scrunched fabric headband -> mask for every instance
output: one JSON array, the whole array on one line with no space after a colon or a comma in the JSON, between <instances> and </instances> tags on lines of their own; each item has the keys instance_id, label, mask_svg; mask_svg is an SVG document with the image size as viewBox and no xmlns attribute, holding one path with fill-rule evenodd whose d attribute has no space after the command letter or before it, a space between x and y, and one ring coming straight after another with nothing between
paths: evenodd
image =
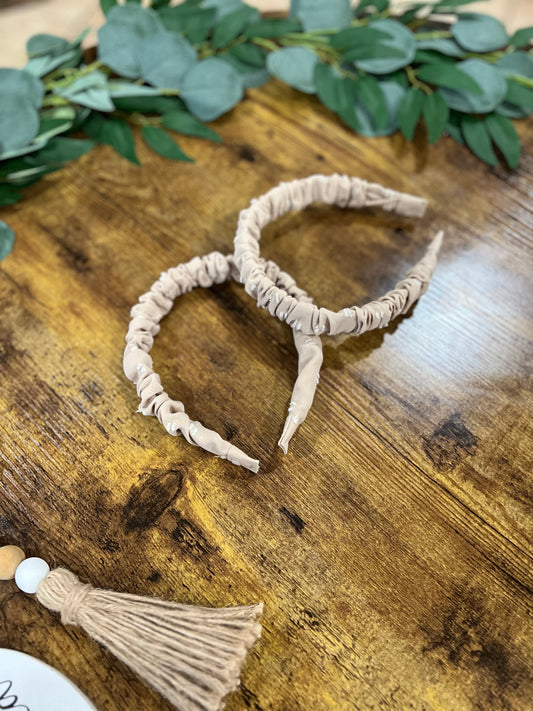
<instances>
[{"instance_id":1,"label":"scrunched fabric headband","mask_svg":"<svg viewBox=\"0 0 533 711\"><path fill-rule=\"evenodd\" d=\"M177 297L197 287L207 288L224 282L231 278L238 280L238 274L231 255L225 256L218 252L213 252L202 257L198 257L162 273L148 292L140 297L139 303L131 309L132 318L126 338L127 344L124 353L123 365L126 376L135 383L141 401L138 411L145 415L156 416L171 435L183 435L188 442L254 472L258 471L259 461L250 457L236 446L225 440L217 433L189 417L182 402L171 399L162 386L159 376L152 369L153 364L149 352L160 329L159 322L171 309ZM311 406L319 377L319 371L323 360L321 340L317 336L310 337L294 330L294 339L299 359L298 375L292 394L290 410L280 444L286 453L289 440L299 424L304 420ZM298 302L311 302L310 296L296 286L295 281L272 261L264 262L265 273Z\"/></svg>"},{"instance_id":2,"label":"scrunched fabric headband","mask_svg":"<svg viewBox=\"0 0 533 711\"><path fill-rule=\"evenodd\" d=\"M234 258L246 290L263 308L298 331L310 335L332 335L347 334L358 335L375 328L387 326L392 319L407 312L426 290L434 270L443 235L442 231L438 232L423 257L394 288L383 296L361 307L349 306L337 312L308 303L298 301L279 285L275 284L266 272L260 254L259 242L262 229L269 223L291 210L300 210L314 202L318 202L350 208L377 207L403 216L423 217L428 204L425 199L392 190L357 178L335 174L331 176L315 175L279 185L257 199L252 199L250 207L241 211L234 243Z\"/></svg>"},{"instance_id":3,"label":"scrunched fabric headband","mask_svg":"<svg viewBox=\"0 0 533 711\"><path fill-rule=\"evenodd\" d=\"M296 285L295 280L271 261L260 258L259 243L262 227L290 210L299 210L315 201L351 208L377 207L406 216L424 216L428 201L352 177L314 175L304 179L280 184L261 197L252 201L250 207L240 213L235 242L235 254L226 256L216 252L192 260L163 273L133 309L124 352L124 372L129 379L136 384L141 403L138 411L146 415L156 416L171 435L182 435L191 443L254 472L258 471L259 462L200 423L189 418L181 401L172 400L164 390L159 377L152 369L153 363L148 353L160 328L159 322L171 309L175 298L198 286L207 288L232 278L244 282L246 291L268 312L291 326L299 359L298 372L284 429L279 444L286 454L290 438L305 419L313 401L323 357L320 335L359 334L380 327L385 327L395 318L407 312L426 290L435 268L443 233L439 232L430 244L423 257L391 291L362 307L352 306L337 312L315 306L310 296Z\"/></svg>"}]
</instances>

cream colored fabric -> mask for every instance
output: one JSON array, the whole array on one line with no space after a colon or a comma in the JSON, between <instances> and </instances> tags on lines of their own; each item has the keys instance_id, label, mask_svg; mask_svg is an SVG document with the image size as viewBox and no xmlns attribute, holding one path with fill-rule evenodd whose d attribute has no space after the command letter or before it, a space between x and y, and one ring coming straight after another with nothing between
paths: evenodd
<instances>
[{"instance_id":1,"label":"cream colored fabric","mask_svg":"<svg viewBox=\"0 0 533 711\"><path fill-rule=\"evenodd\" d=\"M214 252L203 257L196 257L189 262L162 273L158 280L131 311L132 318L126 338L127 344L124 353L123 365L126 376L136 384L138 394L141 399L139 410L142 414L156 416L171 435L184 435L187 441L231 462L257 472L259 467L259 461L252 458L198 421L190 420L181 401L172 400L165 391L157 374L153 371L151 358L148 353L160 328L159 322L171 309L176 298L198 286L207 288L239 276L231 257ZM319 372L322 361L322 344L318 337L303 337L301 333L294 332L294 337L299 359L299 371L291 399L291 407L280 445L287 451L288 442L299 424L304 420L311 405L317 385ZM290 275L281 271L275 263L261 260L261 264L269 278L299 303L310 303L311 299L304 291L298 288Z\"/></svg>"},{"instance_id":2,"label":"cream colored fabric","mask_svg":"<svg viewBox=\"0 0 533 711\"><path fill-rule=\"evenodd\" d=\"M234 258L247 292L273 315L289 324L293 329L307 335L336 335L346 333L356 335L375 328L386 326L394 318L407 312L412 305L426 290L435 267L443 233L439 232L429 246L424 256L409 272L405 279L399 282L394 289L376 300L361 307L353 306L335 312L308 302L299 302L285 290L273 282L265 272L264 263L260 258L259 242L262 230L267 224L291 210L300 210L315 201L353 208L376 207L405 216L420 217L426 212L427 200L388 189L377 184L342 175L314 175L303 179L280 184L258 199L252 200L249 208L241 211L234 243Z\"/></svg>"},{"instance_id":3,"label":"cream colored fabric","mask_svg":"<svg viewBox=\"0 0 533 711\"><path fill-rule=\"evenodd\" d=\"M223 608L209 608L185 605L153 598L126 594L103 590L81 583L75 575L66 569L59 568L52 571L39 585L36 596L45 607L60 613L63 624L78 625L166 698L180 711L222 711L226 695L238 687L241 668L248 651L260 636L262 627L258 621L262 613L263 605Z\"/></svg>"}]
</instances>

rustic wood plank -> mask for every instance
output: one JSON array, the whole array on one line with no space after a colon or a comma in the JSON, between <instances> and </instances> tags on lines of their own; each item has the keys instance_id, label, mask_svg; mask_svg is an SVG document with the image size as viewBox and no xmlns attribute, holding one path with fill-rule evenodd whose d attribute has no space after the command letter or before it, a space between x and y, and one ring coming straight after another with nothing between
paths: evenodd
<instances>
[{"instance_id":1,"label":"rustic wood plank","mask_svg":"<svg viewBox=\"0 0 533 711\"><path fill-rule=\"evenodd\" d=\"M217 124L223 146L182 138L183 149L197 157L196 165L168 163L139 146L141 171L103 146L31 189L29 200L4 212L19 236L14 253L0 267L1 463L0 544L14 542L105 587L211 605L265 601L264 635L245 666L242 689L228 699L227 710L284 711L340 709L524 710L532 697L532 438L531 351L533 332L531 268L533 138L530 123L520 127L527 149L517 173L483 167L465 150L446 140L429 150L419 138L414 148L397 136L369 141L352 135L315 102L272 81ZM446 231L443 253L429 291L409 315L385 329L354 339L326 342L323 374L314 407L285 457L276 449L297 364L289 329L258 309L237 283L183 296L165 321L153 351L155 364L171 395L183 398L190 412L261 460L260 474L253 476L167 435L156 422L136 414L136 394L121 372L121 353L131 307L163 269L213 249L229 252L239 210L275 183L315 172L345 172L431 198L431 213L422 221L317 206L286 216L264 230L263 249L325 305L335 307L362 302L389 289L415 260L438 228ZM7 584L0 586L0 642L41 657L73 678L101 710L170 708L79 630L62 627L55 617Z\"/></svg>"}]
</instances>

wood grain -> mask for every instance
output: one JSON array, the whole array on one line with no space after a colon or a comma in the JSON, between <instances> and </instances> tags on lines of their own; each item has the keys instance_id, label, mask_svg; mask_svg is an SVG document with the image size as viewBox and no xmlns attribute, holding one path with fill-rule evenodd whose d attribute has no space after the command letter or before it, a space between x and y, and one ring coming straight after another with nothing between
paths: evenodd
<instances>
[{"instance_id":1,"label":"wood grain","mask_svg":"<svg viewBox=\"0 0 533 711\"><path fill-rule=\"evenodd\" d=\"M144 167L137 169L103 146L32 188L27 201L4 212L18 236L15 251L0 268L1 459L0 544L15 543L104 587L213 606L265 601L264 635L245 665L241 690L228 698L227 711L272 711L380 709L528 711L532 697L532 369L533 316L531 247L533 142L531 123L520 126L526 149L518 172L488 168L448 139L429 149L420 135L414 147L399 137L369 140L354 136L316 102L273 81L217 123L222 146L184 138L181 146L198 160L194 165L166 162L138 144ZM290 330L258 308L237 283L183 296L166 319L153 351L154 362L171 396L183 398L188 411L262 461L256 476L168 436L156 421L136 415L137 398L120 365L130 308L164 269L214 249L230 251L238 213L250 200L280 181L315 173L345 172L430 198L432 208L424 221L316 206L284 217L264 230L263 254L276 260L323 304L334 308L365 301L389 289L419 257L431 236L442 227L446 233L443 252L429 291L406 318L357 339L327 342L321 384L312 410L285 457L277 447L297 365ZM6 582L0 588L0 642L42 658L71 677L102 711L163 710L170 707L79 630L62 627L57 618Z\"/></svg>"}]
</instances>

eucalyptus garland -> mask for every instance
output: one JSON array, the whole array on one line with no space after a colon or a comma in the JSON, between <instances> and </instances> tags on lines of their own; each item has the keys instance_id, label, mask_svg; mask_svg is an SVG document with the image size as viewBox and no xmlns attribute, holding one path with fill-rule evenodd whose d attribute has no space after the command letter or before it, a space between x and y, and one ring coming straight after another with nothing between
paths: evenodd
<instances>
[{"instance_id":1,"label":"eucalyptus garland","mask_svg":"<svg viewBox=\"0 0 533 711\"><path fill-rule=\"evenodd\" d=\"M80 45L86 33L71 41L47 34L32 36L27 43L28 62L23 69L0 69L0 206L12 205L23 197L21 190L91 149L96 144L109 144L124 158L138 165L132 126L139 125L143 141L154 151L176 161L193 161L178 145L176 133L220 142L221 137L206 125L239 104L247 88L261 86L273 76L305 94L314 95L354 131L365 136L387 136L399 130L411 141L419 124L424 127L428 141L433 144L444 134L465 145L484 162L494 167L503 159L511 169L519 163L521 145L511 119L521 119L533 113L533 27L521 29L510 37L501 23L489 15L461 11L461 6L476 0L444 0L408 3L400 10L391 11L388 0L363 0L353 9L349 0L292 0L289 18L267 18L240 0L187 0L176 7L167 0L151 0L151 8L132 1L119 5L116 0L99 0L107 21L99 30L96 60L87 64ZM0 260L10 252L14 239L13 231L0 220Z\"/></svg>"}]
</instances>

